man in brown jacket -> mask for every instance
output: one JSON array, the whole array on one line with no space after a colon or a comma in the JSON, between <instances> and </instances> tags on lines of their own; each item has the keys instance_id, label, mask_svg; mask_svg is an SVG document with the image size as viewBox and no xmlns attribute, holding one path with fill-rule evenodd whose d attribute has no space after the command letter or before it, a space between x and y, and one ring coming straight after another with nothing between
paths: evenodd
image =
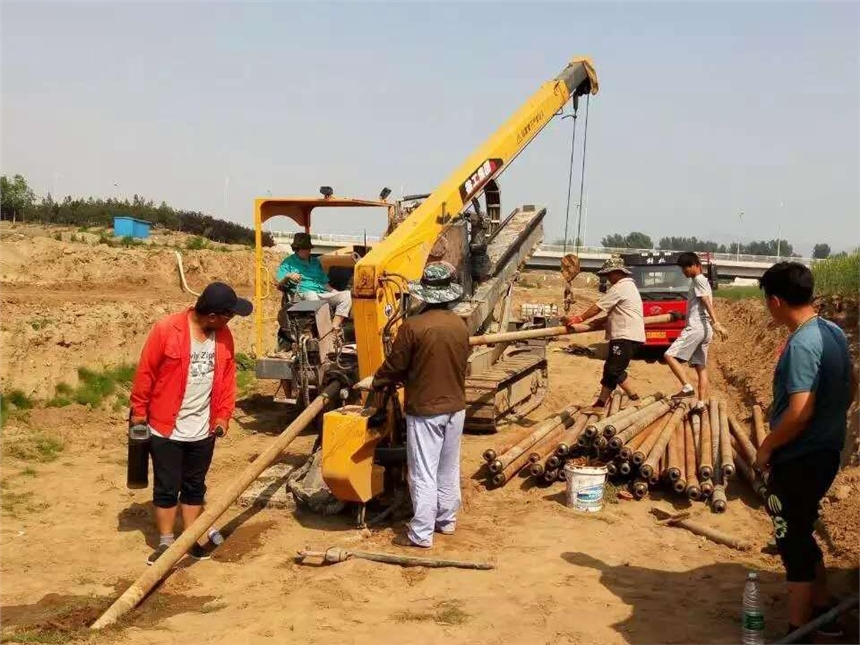
<instances>
[{"instance_id":1,"label":"man in brown jacket","mask_svg":"<svg viewBox=\"0 0 860 645\"><path fill-rule=\"evenodd\" d=\"M470 352L468 331L464 322L449 307L463 295L462 287L453 281L456 273L454 267L445 261L427 264L420 282L410 282L410 296L427 304L422 313L410 317L400 326L391 351L373 378L373 388L379 389L398 383L405 384L405 407L407 426L407 453L408 481L415 514L405 535L395 538L395 545L431 548L434 531L448 535L455 531L456 513L461 503L460 484L460 443L465 417L465 383L467 363Z\"/></svg>"}]
</instances>

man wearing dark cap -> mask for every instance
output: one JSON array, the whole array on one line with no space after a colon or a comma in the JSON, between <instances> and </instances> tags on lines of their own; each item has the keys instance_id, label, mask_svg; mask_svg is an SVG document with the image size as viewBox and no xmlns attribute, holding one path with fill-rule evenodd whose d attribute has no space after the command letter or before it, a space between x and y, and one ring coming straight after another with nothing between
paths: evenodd
<instances>
[{"instance_id":1,"label":"man wearing dark cap","mask_svg":"<svg viewBox=\"0 0 860 645\"><path fill-rule=\"evenodd\" d=\"M326 300L334 312L332 327L339 328L351 312L351 295L349 291L338 291L330 286L328 277L318 258L311 255L312 241L309 233L300 232L295 234L291 245L294 253L283 260L279 266L276 277L279 288L295 289L299 297L305 300Z\"/></svg>"},{"instance_id":2,"label":"man wearing dark cap","mask_svg":"<svg viewBox=\"0 0 860 645\"><path fill-rule=\"evenodd\" d=\"M156 523L160 535L159 545L147 560L152 565L174 541L173 528L179 506L184 527L189 527L201 513L206 491L205 478L213 456L215 437L226 434L235 404L236 390L236 370L233 339L227 323L236 315L249 316L253 305L247 300L238 297L232 287L216 281L204 289L194 307L168 316L155 324L143 348L130 395L130 425L148 427L151 437L150 445L154 479L153 499ZM197 559L207 557L207 550L196 543L189 553Z\"/></svg>"},{"instance_id":3,"label":"man wearing dark cap","mask_svg":"<svg viewBox=\"0 0 860 645\"><path fill-rule=\"evenodd\" d=\"M410 297L426 304L422 313L408 317L398 330L393 346L382 366L377 370L372 382L375 390L404 383L407 436L406 442L408 481L414 512L406 535L395 538L395 545L430 548L435 533L454 534L457 511L460 505L460 443L465 417L465 377L470 350L468 330L463 320L451 310L451 305L461 298L464 289L454 281L456 269L446 261L427 264L421 280L409 283Z\"/></svg>"}]
</instances>

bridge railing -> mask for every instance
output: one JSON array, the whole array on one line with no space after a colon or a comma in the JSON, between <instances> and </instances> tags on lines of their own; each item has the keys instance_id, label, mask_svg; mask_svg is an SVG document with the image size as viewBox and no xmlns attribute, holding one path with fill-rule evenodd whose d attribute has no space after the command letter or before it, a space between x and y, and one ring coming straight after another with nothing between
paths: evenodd
<instances>
[{"instance_id":1,"label":"bridge railing","mask_svg":"<svg viewBox=\"0 0 860 645\"><path fill-rule=\"evenodd\" d=\"M793 259L808 265L813 261L809 258L789 258L785 256L773 256L727 253L711 253L711 257L718 262L751 262L763 264L773 264L788 259ZM381 240L379 236L340 234L314 233L311 238L319 243L340 244L354 244L375 243ZM639 253L675 253L678 251L651 249L636 249L612 247L582 246L578 249L581 255L603 255ZM565 246L554 244L543 244L539 247L538 252L561 253L565 252ZM277 243L289 244L293 237L293 233L279 232L272 232L273 237ZM566 252L571 253L577 251L573 245L567 245Z\"/></svg>"}]
</instances>

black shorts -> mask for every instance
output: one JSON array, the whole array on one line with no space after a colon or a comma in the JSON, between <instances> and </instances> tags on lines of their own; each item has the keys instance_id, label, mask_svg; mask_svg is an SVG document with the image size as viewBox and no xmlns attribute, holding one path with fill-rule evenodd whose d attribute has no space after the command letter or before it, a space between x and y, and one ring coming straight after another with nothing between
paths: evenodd
<instances>
[{"instance_id":1,"label":"black shorts","mask_svg":"<svg viewBox=\"0 0 860 645\"><path fill-rule=\"evenodd\" d=\"M821 451L807 454L784 463L777 463L772 466L768 480L768 494L766 506L773 522L777 546L785 568L787 582L812 582L815 578L816 565L824 559L822 553L813 535L814 525L818 518L819 504L835 478L840 465L840 454L835 451Z\"/></svg>"},{"instance_id":2,"label":"black shorts","mask_svg":"<svg viewBox=\"0 0 860 645\"><path fill-rule=\"evenodd\" d=\"M601 385L613 390L627 379L627 369L635 352L642 343L626 339L610 340L608 347L608 356L604 365L603 374Z\"/></svg>"},{"instance_id":3,"label":"black shorts","mask_svg":"<svg viewBox=\"0 0 860 645\"><path fill-rule=\"evenodd\" d=\"M206 489L205 478L211 463L214 451L215 437L211 436L199 441L189 442L171 440L152 434L150 451L152 458L154 482L153 493L153 503L158 508L173 508L180 500L183 505L199 506L204 503Z\"/></svg>"}]
</instances>

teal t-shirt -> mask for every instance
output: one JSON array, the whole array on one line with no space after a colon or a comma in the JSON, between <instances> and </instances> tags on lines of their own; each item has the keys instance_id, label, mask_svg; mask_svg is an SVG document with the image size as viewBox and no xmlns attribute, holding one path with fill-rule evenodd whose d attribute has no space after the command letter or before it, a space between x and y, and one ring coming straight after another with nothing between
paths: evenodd
<instances>
[{"instance_id":1,"label":"teal t-shirt","mask_svg":"<svg viewBox=\"0 0 860 645\"><path fill-rule=\"evenodd\" d=\"M784 463L809 453L825 450L841 451L844 445L847 427L847 413L851 398L851 366L846 336L838 326L820 317L816 317L805 323L791 334L777 363L773 381L773 402L770 422L772 427L776 426L787 409L790 395L801 392L813 392L815 396L813 416L798 437L793 441L774 451L772 459L773 463Z\"/></svg>"},{"instance_id":2,"label":"teal t-shirt","mask_svg":"<svg viewBox=\"0 0 860 645\"><path fill-rule=\"evenodd\" d=\"M284 259L279 265L276 276L278 283L288 274L296 273L301 275L301 279L296 290L300 293L308 292L325 293L329 282L328 278L322 266L318 257L311 257L306 261L297 255L293 254Z\"/></svg>"}]
</instances>

